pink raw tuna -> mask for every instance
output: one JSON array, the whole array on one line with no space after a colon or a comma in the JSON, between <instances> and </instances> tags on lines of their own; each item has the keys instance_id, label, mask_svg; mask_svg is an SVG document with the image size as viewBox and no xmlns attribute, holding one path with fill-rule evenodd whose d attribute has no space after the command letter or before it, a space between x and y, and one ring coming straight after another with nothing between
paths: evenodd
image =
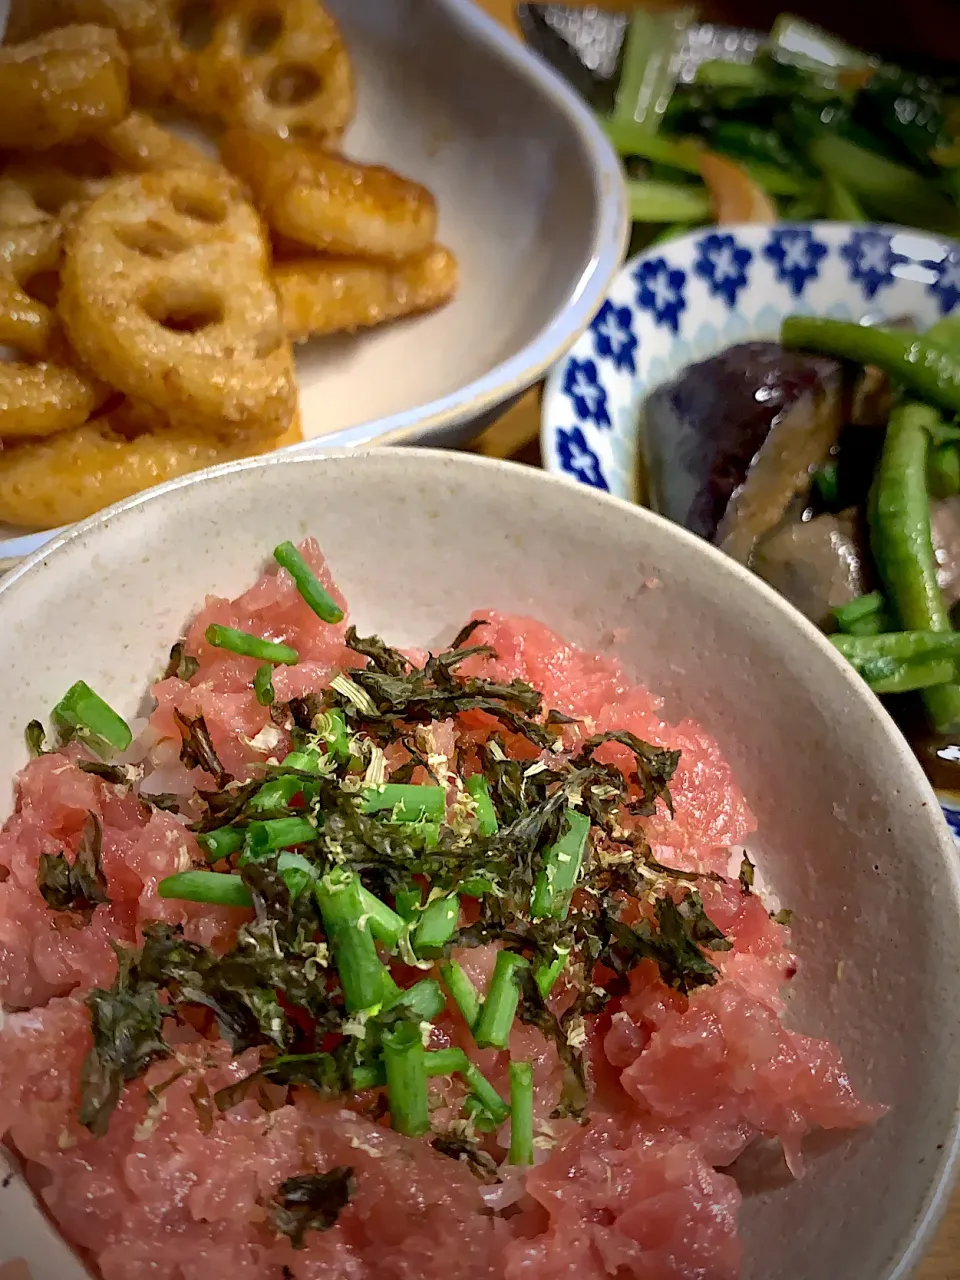
<instances>
[{"instance_id":1,"label":"pink raw tuna","mask_svg":"<svg viewBox=\"0 0 960 1280\"><path fill-rule=\"evenodd\" d=\"M507 1182L502 1204L518 1203L511 1218L492 1218L467 1168L358 1114L319 1102L313 1094L276 1095L269 1115L252 1100L221 1116L209 1107L211 1092L253 1069L256 1050L231 1063L226 1045L186 1027L167 1027L175 1060L160 1062L126 1090L104 1139L95 1140L77 1122L79 1073L91 1041L84 991L113 977L112 939L135 944L139 925L150 917L183 922L189 936L218 947L229 943L243 914L162 901L155 895L158 879L200 858L193 838L171 814L147 813L126 788L110 786L77 769L70 750L32 763L19 784L17 812L0 834L0 966L6 1003L39 1006L9 1017L0 1037L0 1127L26 1158L29 1175L69 1240L95 1257L104 1280L504 1280L732 1280L738 1271L737 1188L709 1164L730 1159L757 1132L778 1134L797 1166L799 1137L813 1124L848 1125L867 1122L880 1112L856 1101L834 1048L782 1028L780 988L794 970L784 930L734 884L703 884L704 907L735 946L715 956L722 980L687 999L663 985L651 961L632 974L629 994L587 1025L587 1047L597 1091L590 1127L549 1121L562 1077L555 1049L529 1027L515 1026L510 1050L535 1064L535 1115L545 1133L552 1124L561 1142L527 1178L527 1195ZM661 720L659 699L631 684L611 658L577 651L538 623L493 615L479 639L496 645L497 662L471 661L474 673L525 679L544 690L546 703L585 721L566 741L614 727L684 752L673 786L676 821L662 808L644 827L658 857L677 866L727 871L728 849L753 829L749 809L715 743L692 722L673 727ZM289 745L249 688L256 664L211 649L202 638L207 623L217 621L295 645L305 660L296 670L277 670L274 684L281 699L320 689L335 670L358 665L339 628L322 624L303 604L286 575L269 572L235 602L210 600L190 628L188 646L201 664L191 683L168 679L156 687L158 705L141 746L162 779L146 790L187 790L203 776L183 771L173 710L204 715L222 762L237 777ZM111 903L96 910L88 928L45 907L35 885L39 853L73 852L89 812L101 817ZM285 1177L337 1165L354 1167L358 1192L332 1231L310 1234L299 1252L272 1229L269 1204ZM481 712L435 727L438 752L475 767L476 747L498 724ZM455 1011L438 1019L430 1046L462 1043L502 1093L508 1092L507 1054L477 1051ZM496 953L482 947L458 957L479 987L485 988ZM503 735L517 758L534 759L540 752L515 734ZM451 1118L461 1085L450 1085L436 1119ZM630 770L629 753L607 744L601 757ZM329 587L330 577L314 543L303 551ZM145 1086L166 1086L151 1106ZM565 998L562 982L551 999L559 1012Z\"/></svg>"},{"instance_id":2,"label":"pink raw tuna","mask_svg":"<svg viewBox=\"0 0 960 1280\"><path fill-rule=\"evenodd\" d=\"M673 727L659 715L663 701L628 680L617 662L611 657L589 654L570 645L542 624L532 619L479 612L474 617L488 619L488 625L475 632L476 642L492 645L499 657L495 660L469 659L463 671L504 679L521 678L544 692L544 705L584 719L583 735L623 728L656 745L682 750L680 765L670 786L676 815L671 819L664 804L658 804L658 813L643 824L655 856L666 864L683 869L726 872L730 846L740 843L755 827L755 820L714 740L690 720ZM597 758L630 770L635 766L628 750L614 743L598 750Z\"/></svg>"},{"instance_id":3,"label":"pink raw tuna","mask_svg":"<svg viewBox=\"0 0 960 1280\"><path fill-rule=\"evenodd\" d=\"M700 987L684 1000L664 986L651 963L646 962L630 974L631 993L623 1001L623 1010L637 1027L637 1055L629 1062L626 1030L621 1026L609 1047L624 1070L620 1081L649 1123L667 1125L695 1141L709 1163L728 1165L758 1133L780 1139L793 1172L801 1173L800 1140L812 1127L852 1128L875 1121L885 1110L858 1101L836 1049L828 1042L812 1039L784 1027L774 1009L727 977L712 987Z\"/></svg>"},{"instance_id":4,"label":"pink raw tuna","mask_svg":"<svg viewBox=\"0 0 960 1280\"><path fill-rule=\"evenodd\" d=\"M550 1214L547 1232L507 1247L505 1280L607 1280L612 1276L633 1280L735 1280L741 1257L736 1225L741 1196L733 1179L709 1168L693 1145L668 1132L648 1131L617 1118L597 1116L587 1130L577 1130L527 1177L527 1191Z\"/></svg>"},{"instance_id":5,"label":"pink raw tuna","mask_svg":"<svg viewBox=\"0 0 960 1280\"><path fill-rule=\"evenodd\" d=\"M72 746L63 752L47 754L29 763L18 779L16 811L0 833L0 874L7 873L0 887L0 996L9 1007L29 1007L66 992L111 982L117 964L110 940L134 945L141 920L159 919L185 923L189 937L208 943L231 937L246 914L160 900L155 890L161 879L201 859L195 839L171 813L149 810L127 787L107 783L77 767L78 749ZM39 855L63 853L72 861L89 813L101 820L104 868L110 903L97 908L88 926L73 914L50 911L36 886Z\"/></svg>"},{"instance_id":6,"label":"pink raw tuna","mask_svg":"<svg viewBox=\"0 0 960 1280\"><path fill-rule=\"evenodd\" d=\"M337 671L363 664L344 644L347 620L335 625L324 623L303 601L287 571L270 568L251 589L233 601L210 596L187 631L186 652L198 660L200 668L187 684L173 677L158 683L152 690L159 703L149 722L158 739L180 737L172 714L175 708L190 718L202 713L221 764L238 778L247 778L250 764L287 752L290 738L276 730L270 719L269 709L258 705L251 684L259 663L207 645L204 634L208 624L217 623L291 645L299 652L300 662L294 667L277 667L273 682L278 700L283 701L322 689ZM309 538L300 549L311 568L341 607L347 609L316 542ZM205 775L197 774L192 779L195 783Z\"/></svg>"}]
</instances>

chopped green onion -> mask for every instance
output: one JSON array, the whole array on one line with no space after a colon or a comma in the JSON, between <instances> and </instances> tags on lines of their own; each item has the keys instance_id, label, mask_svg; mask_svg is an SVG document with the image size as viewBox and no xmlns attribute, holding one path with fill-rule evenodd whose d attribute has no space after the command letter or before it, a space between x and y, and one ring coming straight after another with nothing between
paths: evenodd
<instances>
[{"instance_id":1,"label":"chopped green onion","mask_svg":"<svg viewBox=\"0 0 960 1280\"><path fill-rule=\"evenodd\" d=\"M439 967L442 979L465 1021L471 1029L475 1026L481 1007L481 1001L475 986L460 964L456 962L442 962Z\"/></svg>"},{"instance_id":2,"label":"chopped green onion","mask_svg":"<svg viewBox=\"0 0 960 1280\"><path fill-rule=\"evenodd\" d=\"M215 624L210 624L205 631L206 642L213 647L222 649L241 656L253 658L262 662L295 665L300 661L298 651L288 645L267 640L236 629Z\"/></svg>"},{"instance_id":3,"label":"chopped green onion","mask_svg":"<svg viewBox=\"0 0 960 1280\"><path fill-rule=\"evenodd\" d=\"M246 830L245 849L245 857L256 860L272 852L313 841L316 837L316 826L306 818L296 817L251 822Z\"/></svg>"},{"instance_id":4,"label":"chopped green onion","mask_svg":"<svg viewBox=\"0 0 960 1280\"><path fill-rule=\"evenodd\" d=\"M511 1165L531 1165L533 1161L533 1072L530 1062L511 1062L509 1068L511 1105L511 1136L508 1159Z\"/></svg>"},{"instance_id":5,"label":"chopped green onion","mask_svg":"<svg viewBox=\"0 0 960 1280\"><path fill-rule=\"evenodd\" d=\"M363 793L362 812L366 814L385 811L390 811L393 820L402 822L441 821L446 814L446 793L442 786L398 784L387 783L378 787L366 789Z\"/></svg>"},{"instance_id":6,"label":"chopped green onion","mask_svg":"<svg viewBox=\"0 0 960 1280\"><path fill-rule=\"evenodd\" d=\"M408 924L413 922L419 916L422 897L421 888L415 887L411 889L398 891L395 896L395 909L398 915Z\"/></svg>"},{"instance_id":7,"label":"chopped green onion","mask_svg":"<svg viewBox=\"0 0 960 1280\"><path fill-rule=\"evenodd\" d=\"M249 889L238 875L198 870L178 873L161 880L158 886L159 896L166 899L177 899L230 907L251 907L252 897Z\"/></svg>"},{"instance_id":8,"label":"chopped green onion","mask_svg":"<svg viewBox=\"0 0 960 1280\"><path fill-rule=\"evenodd\" d=\"M438 951L451 937L456 930L459 917L460 902L457 893L433 899L424 909L413 935L413 945L418 955L427 954Z\"/></svg>"},{"instance_id":9,"label":"chopped green onion","mask_svg":"<svg viewBox=\"0 0 960 1280\"><path fill-rule=\"evenodd\" d=\"M475 802L476 810L477 829L480 836L488 837L498 833L498 821L495 807L491 798L487 781L482 773L477 773L468 778L465 783L466 789Z\"/></svg>"},{"instance_id":10,"label":"chopped green onion","mask_svg":"<svg viewBox=\"0 0 960 1280\"><path fill-rule=\"evenodd\" d=\"M109 747L119 751L125 750L131 745L132 733L126 722L102 699L83 680L75 682L56 705L51 713L53 721L61 731L72 730L88 740L94 748Z\"/></svg>"},{"instance_id":11,"label":"chopped green onion","mask_svg":"<svg viewBox=\"0 0 960 1280\"><path fill-rule=\"evenodd\" d=\"M494 971L487 994L474 1027L474 1039L480 1048L506 1048L519 1001L520 990L517 978L518 972L529 965L528 961L517 953L501 949L497 955Z\"/></svg>"},{"instance_id":12,"label":"chopped green onion","mask_svg":"<svg viewBox=\"0 0 960 1280\"><path fill-rule=\"evenodd\" d=\"M497 1124L503 1123L509 1116L510 1109L493 1086L470 1059L464 1054L464 1062L457 1070L485 1110Z\"/></svg>"},{"instance_id":13,"label":"chopped green onion","mask_svg":"<svg viewBox=\"0 0 960 1280\"><path fill-rule=\"evenodd\" d=\"M309 861L300 854L285 851L280 853L277 862L278 869L292 897L295 898L317 879L318 871Z\"/></svg>"},{"instance_id":14,"label":"chopped green onion","mask_svg":"<svg viewBox=\"0 0 960 1280\"><path fill-rule=\"evenodd\" d=\"M825 185L827 197L826 210L827 215L831 220L854 222L868 221L867 215L857 199L842 181L835 173L827 173L825 177Z\"/></svg>"},{"instance_id":15,"label":"chopped green onion","mask_svg":"<svg viewBox=\"0 0 960 1280\"><path fill-rule=\"evenodd\" d=\"M274 557L278 564L290 574L296 585L298 592L305 602L323 621L333 624L339 623L344 617L343 611L319 581L292 542L286 541L274 549Z\"/></svg>"},{"instance_id":16,"label":"chopped green onion","mask_svg":"<svg viewBox=\"0 0 960 1280\"><path fill-rule=\"evenodd\" d=\"M254 677L253 686L257 702L263 706L271 706L275 700L275 692L272 681L273 667L271 663L265 662L258 669Z\"/></svg>"},{"instance_id":17,"label":"chopped green onion","mask_svg":"<svg viewBox=\"0 0 960 1280\"><path fill-rule=\"evenodd\" d=\"M469 1119L474 1130L480 1133L494 1133L499 1126L497 1122L475 1094L468 1094L464 1101L463 1108L464 1113Z\"/></svg>"},{"instance_id":18,"label":"chopped green onion","mask_svg":"<svg viewBox=\"0 0 960 1280\"><path fill-rule=\"evenodd\" d=\"M246 834L245 830L237 827L225 826L210 832L199 834L197 838L198 843L212 862L226 858L239 851L243 846Z\"/></svg>"},{"instance_id":19,"label":"chopped green onion","mask_svg":"<svg viewBox=\"0 0 960 1280\"><path fill-rule=\"evenodd\" d=\"M360 893L363 921L368 924L373 936L391 949L395 947L406 927L405 919L361 885Z\"/></svg>"},{"instance_id":20,"label":"chopped green onion","mask_svg":"<svg viewBox=\"0 0 960 1280\"><path fill-rule=\"evenodd\" d=\"M392 1128L406 1136L418 1137L430 1129L427 1083L426 1055L418 1026L405 1022L383 1035L383 1050L389 1108Z\"/></svg>"},{"instance_id":21,"label":"chopped green onion","mask_svg":"<svg viewBox=\"0 0 960 1280\"><path fill-rule=\"evenodd\" d=\"M566 966L569 955L569 951L557 949L554 959L549 965L542 963L536 967L534 974L535 980L542 995L547 997Z\"/></svg>"},{"instance_id":22,"label":"chopped green onion","mask_svg":"<svg viewBox=\"0 0 960 1280\"><path fill-rule=\"evenodd\" d=\"M350 757L349 735L345 718L340 710L335 708L327 711L316 721L316 731L323 740L334 759L340 762L346 762Z\"/></svg>"},{"instance_id":23,"label":"chopped green onion","mask_svg":"<svg viewBox=\"0 0 960 1280\"><path fill-rule=\"evenodd\" d=\"M381 1008L387 990L385 979L389 976L377 953L373 935L368 923L361 923L364 912L360 880L354 873L335 868L318 883L315 890L326 933L338 972L347 1010L352 1013Z\"/></svg>"},{"instance_id":24,"label":"chopped green onion","mask_svg":"<svg viewBox=\"0 0 960 1280\"><path fill-rule=\"evenodd\" d=\"M434 1078L463 1073L466 1056L460 1048L449 1048L425 1053L427 1078ZM355 1067L352 1073L352 1083L354 1090L359 1091L384 1086L386 1082L386 1074L383 1061Z\"/></svg>"},{"instance_id":25,"label":"chopped green onion","mask_svg":"<svg viewBox=\"0 0 960 1280\"><path fill-rule=\"evenodd\" d=\"M400 990L385 1003L385 1008L390 1009L402 1008L407 1010L421 1022L431 1022L441 1014L446 1007L446 1001L439 984L435 979L427 978L404 990Z\"/></svg>"},{"instance_id":26,"label":"chopped green onion","mask_svg":"<svg viewBox=\"0 0 960 1280\"><path fill-rule=\"evenodd\" d=\"M319 752L312 749L307 749L300 751L293 751L283 758L281 765L286 768L303 772L320 773L320 762L322 758Z\"/></svg>"},{"instance_id":27,"label":"chopped green onion","mask_svg":"<svg viewBox=\"0 0 960 1280\"><path fill-rule=\"evenodd\" d=\"M285 775L270 780L251 797L247 807L250 812L259 814L274 813L289 807L292 801L299 795L307 802L316 796L317 784L294 775Z\"/></svg>"},{"instance_id":28,"label":"chopped green onion","mask_svg":"<svg viewBox=\"0 0 960 1280\"><path fill-rule=\"evenodd\" d=\"M538 873L531 901L531 915L535 919L549 916L562 919L566 917L571 897L579 875L590 827L589 816L568 808L566 815L566 829L554 845L545 850L542 867Z\"/></svg>"}]
</instances>

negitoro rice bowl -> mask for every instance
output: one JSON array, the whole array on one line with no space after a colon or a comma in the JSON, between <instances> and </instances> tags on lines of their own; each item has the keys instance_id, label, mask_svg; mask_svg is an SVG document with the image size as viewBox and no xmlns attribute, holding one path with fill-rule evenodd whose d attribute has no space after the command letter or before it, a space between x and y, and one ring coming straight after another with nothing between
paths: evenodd
<instances>
[{"instance_id":1,"label":"negitoro rice bowl","mask_svg":"<svg viewBox=\"0 0 960 1280\"><path fill-rule=\"evenodd\" d=\"M7 1012L0 1034L0 1129L37 1197L65 1239L104 1280L315 1277L731 1279L743 1274L737 1158L760 1141L777 1145L791 1177L805 1176L802 1138L813 1130L879 1132L895 1117L898 1099L858 1051L848 1070L838 1043L784 1002L806 958L791 929L791 904L762 889L768 874L749 795L714 734L636 681L611 643L577 646L537 618L488 607L458 618L429 649L354 624L337 581L337 553L310 537L281 544L260 576L251 557L246 588L200 600L171 653L133 727L86 683L76 680L28 735L34 756L16 778L16 805L0 836L0 992ZM670 592L654 571L641 590Z\"/></svg>"}]
</instances>

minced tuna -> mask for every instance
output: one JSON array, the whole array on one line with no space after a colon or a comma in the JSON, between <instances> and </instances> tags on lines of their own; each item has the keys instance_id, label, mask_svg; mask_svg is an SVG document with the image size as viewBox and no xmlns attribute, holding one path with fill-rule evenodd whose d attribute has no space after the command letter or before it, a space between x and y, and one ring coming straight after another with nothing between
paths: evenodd
<instances>
[{"instance_id":1,"label":"minced tuna","mask_svg":"<svg viewBox=\"0 0 960 1280\"><path fill-rule=\"evenodd\" d=\"M16 781L16 807L0 835L0 1130L62 1234L105 1280L733 1280L739 1274L739 1188L727 1168L757 1138L776 1139L799 1177L803 1134L816 1127L853 1129L882 1113L858 1099L835 1046L784 1026L782 993L797 967L786 925L773 918L734 854L755 828L749 806L715 741L694 722L667 723L658 697L631 681L612 657L580 651L534 620L481 612L461 645L477 652L438 664L356 639L347 620L322 621L287 572L272 570L234 601L208 597L154 692L156 707L131 747L104 769L82 736L31 761ZM387 937L366 912L348 922L365 941L368 974L384 995L363 1009L349 1007L344 944L316 904L331 884L361 887L404 932ZM451 996L453 971L482 999L494 990L498 953L507 948L518 965L501 1042L480 1044L476 1011ZM294 871L255 843L257 785L286 776L289 787L263 821L303 820ZM210 623L296 649L296 662L268 663L207 642ZM185 872L210 867L257 908L177 897ZM95 898L51 898L50 869L75 864L82 847L97 869ZM368 808L393 783L438 801L441 817ZM463 888L434 947L418 946L418 924L432 901ZM545 917L532 909L535 876L573 856L573 878L565 897L548 875ZM460 1050L486 1085L453 1068L421 1082L418 1066ZM212 864L207 836L220 813L243 844ZM315 543L300 551L334 606L345 606ZM139 948L159 936L182 949L147 973ZM417 985L432 1007L405 1014L398 994ZM407 1084L387 1075L388 1046L401 1045ZM245 956L263 966L268 931L281 968L241 970ZM564 837L564 814L582 814L583 847ZM561 955L556 977L536 990L546 962ZM511 1073L511 1064L529 1064L530 1086Z\"/></svg>"}]
</instances>

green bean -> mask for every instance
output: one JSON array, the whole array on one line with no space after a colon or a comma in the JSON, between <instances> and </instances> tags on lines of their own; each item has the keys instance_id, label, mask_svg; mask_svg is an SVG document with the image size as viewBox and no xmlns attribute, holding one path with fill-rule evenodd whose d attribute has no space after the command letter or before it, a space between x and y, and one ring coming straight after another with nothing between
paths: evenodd
<instances>
[{"instance_id":1,"label":"green bean","mask_svg":"<svg viewBox=\"0 0 960 1280\"><path fill-rule=\"evenodd\" d=\"M833 615L841 631L850 634L858 634L851 629L860 622L881 614L885 608L885 603L882 595L878 590L868 594L860 596L849 602L832 610Z\"/></svg>"},{"instance_id":2,"label":"green bean","mask_svg":"<svg viewBox=\"0 0 960 1280\"><path fill-rule=\"evenodd\" d=\"M960 358L924 336L820 317L790 316L783 323L781 336L784 346L811 350L865 364L875 365L924 399L951 412L960 412Z\"/></svg>"},{"instance_id":3,"label":"green bean","mask_svg":"<svg viewBox=\"0 0 960 1280\"><path fill-rule=\"evenodd\" d=\"M832 643L845 658L854 663L879 658L890 658L902 661L931 656L943 657L953 661L960 660L960 632L940 632L929 630L915 630L863 636L849 635L835 635L830 638Z\"/></svg>"},{"instance_id":4,"label":"green bean","mask_svg":"<svg viewBox=\"0 0 960 1280\"><path fill-rule=\"evenodd\" d=\"M927 690L931 691L948 687L948 683L956 679L956 667L953 661L940 658L926 658L899 663L886 659L878 659L873 664L865 663L860 673L876 694L893 694Z\"/></svg>"},{"instance_id":5,"label":"green bean","mask_svg":"<svg viewBox=\"0 0 960 1280\"><path fill-rule=\"evenodd\" d=\"M939 416L928 406L909 403L900 406L891 414L870 505L870 546L890 604L904 630L952 632L950 617L937 582L937 567L932 545L929 496L926 480L926 465L929 443L928 424ZM935 728L942 733L960 726L960 685L954 682L926 689L924 701Z\"/></svg>"},{"instance_id":6,"label":"green bean","mask_svg":"<svg viewBox=\"0 0 960 1280\"><path fill-rule=\"evenodd\" d=\"M928 478L931 496L936 499L942 499L960 493L960 452L956 444L947 443L933 446L930 450L928 461Z\"/></svg>"}]
</instances>

